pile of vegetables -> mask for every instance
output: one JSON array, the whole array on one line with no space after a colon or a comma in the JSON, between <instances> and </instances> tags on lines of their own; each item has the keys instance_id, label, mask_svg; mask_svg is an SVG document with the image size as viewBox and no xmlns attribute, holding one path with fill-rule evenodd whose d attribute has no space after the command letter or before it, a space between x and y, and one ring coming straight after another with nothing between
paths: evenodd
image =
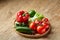
<instances>
[{"instance_id":1,"label":"pile of vegetables","mask_svg":"<svg viewBox=\"0 0 60 40\"><path fill-rule=\"evenodd\" d=\"M35 10L31 10L27 12L28 11L22 11L24 10L20 11L17 13L15 25L16 31L18 31L22 33L29 34L37 34L35 33L41 34L45 33L49 28L49 22L48 18L46 18L41 14L36 12Z\"/></svg>"}]
</instances>

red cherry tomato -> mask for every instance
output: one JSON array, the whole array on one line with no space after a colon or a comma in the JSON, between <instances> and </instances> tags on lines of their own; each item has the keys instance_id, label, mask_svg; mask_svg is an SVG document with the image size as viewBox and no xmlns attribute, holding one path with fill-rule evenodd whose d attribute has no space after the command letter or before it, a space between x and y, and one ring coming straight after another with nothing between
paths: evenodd
<instances>
[{"instance_id":1,"label":"red cherry tomato","mask_svg":"<svg viewBox=\"0 0 60 40\"><path fill-rule=\"evenodd\" d=\"M33 21L29 26L30 29L35 30L36 30L37 27L35 23Z\"/></svg>"},{"instance_id":2,"label":"red cherry tomato","mask_svg":"<svg viewBox=\"0 0 60 40\"><path fill-rule=\"evenodd\" d=\"M37 26L40 25L42 25L42 21L41 20L39 21L40 20L35 20L35 24L36 22Z\"/></svg>"},{"instance_id":3,"label":"red cherry tomato","mask_svg":"<svg viewBox=\"0 0 60 40\"><path fill-rule=\"evenodd\" d=\"M39 25L42 25L42 21L39 21Z\"/></svg>"},{"instance_id":4,"label":"red cherry tomato","mask_svg":"<svg viewBox=\"0 0 60 40\"><path fill-rule=\"evenodd\" d=\"M43 23L50 24L48 18L44 18L42 19Z\"/></svg>"},{"instance_id":5,"label":"red cherry tomato","mask_svg":"<svg viewBox=\"0 0 60 40\"><path fill-rule=\"evenodd\" d=\"M48 30L49 26L48 24L44 23L42 23L42 26L38 26L37 28L37 32L40 34L42 34L46 32Z\"/></svg>"},{"instance_id":6,"label":"red cherry tomato","mask_svg":"<svg viewBox=\"0 0 60 40\"><path fill-rule=\"evenodd\" d=\"M50 24L48 18L43 18L42 21L44 22L41 24L47 28L49 28Z\"/></svg>"},{"instance_id":7,"label":"red cherry tomato","mask_svg":"<svg viewBox=\"0 0 60 40\"><path fill-rule=\"evenodd\" d=\"M46 32L45 28L43 27L45 26L38 26L37 28L37 32L40 34L42 34Z\"/></svg>"},{"instance_id":8,"label":"red cherry tomato","mask_svg":"<svg viewBox=\"0 0 60 40\"><path fill-rule=\"evenodd\" d=\"M45 33L46 31L46 29L43 29L41 32L41 34Z\"/></svg>"},{"instance_id":9,"label":"red cherry tomato","mask_svg":"<svg viewBox=\"0 0 60 40\"><path fill-rule=\"evenodd\" d=\"M47 22L48 20L48 18L44 18L41 20Z\"/></svg>"},{"instance_id":10,"label":"red cherry tomato","mask_svg":"<svg viewBox=\"0 0 60 40\"><path fill-rule=\"evenodd\" d=\"M35 23L38 24L39 24L39 22L36 18Z\"/></svg>"},{"instance_id":11,"label":"red cherry tomato","mask_svg":"<svg viewBox=\"0 0 60 40\"><path fill-rule=\"evenodd\" d=\"M50 25L45 23L42 23L42 24L46 29L49 28Z\"/></svg>"}]
</instances>

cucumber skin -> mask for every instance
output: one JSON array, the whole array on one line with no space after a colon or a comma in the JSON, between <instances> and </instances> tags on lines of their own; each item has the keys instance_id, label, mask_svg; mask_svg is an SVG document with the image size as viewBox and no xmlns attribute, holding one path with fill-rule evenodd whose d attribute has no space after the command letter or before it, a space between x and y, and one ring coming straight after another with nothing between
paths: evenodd
<instances>
[{"instance_id":1,"label":"cucumber skin","mask_svg":"<svg viewBox=\"0 0 60 40\"><path fill-rule=\"evenodd\" d=\"M22 33L32 34L32 30L27 27L16 27L16 31L18 31Z\"/></svg>"}]
</instances>

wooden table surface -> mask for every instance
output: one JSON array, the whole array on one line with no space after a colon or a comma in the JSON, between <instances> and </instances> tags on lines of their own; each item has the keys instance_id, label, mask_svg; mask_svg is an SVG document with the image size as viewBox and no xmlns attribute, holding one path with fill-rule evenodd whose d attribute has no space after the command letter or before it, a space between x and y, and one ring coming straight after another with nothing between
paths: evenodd
<instances>
[{"instance_id":1,"label":"wooden table surface","mask_svg":"<svg viewBox=\"0 0 60 40\"><path fill-rule=\"evenodd\" d=\"M60 0L1 0L3 1L0 0L0 40L60 40ZM50 34L48 36L36 39L26 38L21 36L14 31L14 22L16 15L16 13L20 10L29 10L32 9L36 10L36 11L41 13L46 17L48 18L51 24L52 30Z\"/></svg>"}]
</instances>

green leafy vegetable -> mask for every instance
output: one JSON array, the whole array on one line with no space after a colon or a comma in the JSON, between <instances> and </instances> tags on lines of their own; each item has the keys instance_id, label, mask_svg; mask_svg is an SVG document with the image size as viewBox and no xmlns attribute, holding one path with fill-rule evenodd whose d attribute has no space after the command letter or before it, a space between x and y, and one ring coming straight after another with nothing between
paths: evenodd
<instances>
[{"instance_id":1,"label":"green leafy vegetable","mask_svg":"<svg viewBox=\"0 0 60 40\"><path fill-rule=\"evenodd\" d=\"M34 17L35 18L39 20L42 20L44 17L42 14L36 13Z\"/></svg>"},{"instance_id":2,"label":"green leafy vegetable","mask_svg":"<svg viewBox=\"0 0 60 40\"><path fill-rule=\"evenodd\" d=\"M37 20L41 20L45 17L41 14L37 13L33 16L35 17L29 18L29 22L32 22L36 20L37 18Z\"/></svg>"}]
</instances>

